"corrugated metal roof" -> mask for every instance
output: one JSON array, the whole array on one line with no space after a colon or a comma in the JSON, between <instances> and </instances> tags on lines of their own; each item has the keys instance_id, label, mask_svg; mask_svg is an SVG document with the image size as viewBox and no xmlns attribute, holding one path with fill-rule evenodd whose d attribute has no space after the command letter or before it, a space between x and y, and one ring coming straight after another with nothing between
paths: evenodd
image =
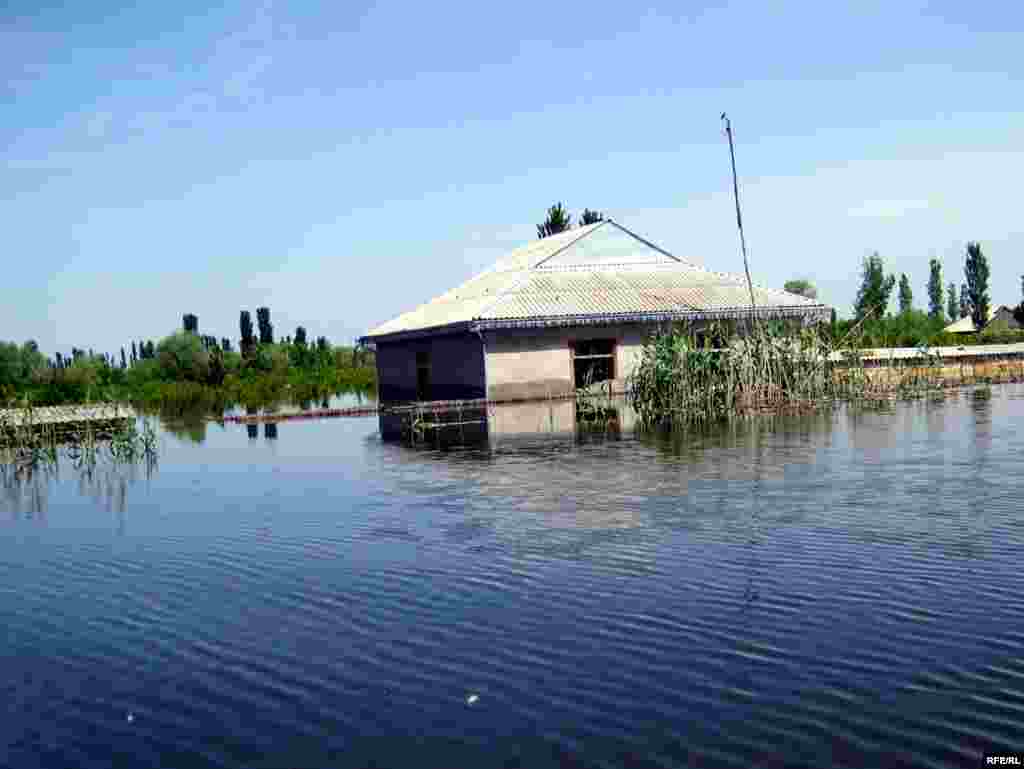
<instances>
[{"instance_id":1,"label":"corrugated metal roof","mask_svg":"<svg viewBox=\"0 0 1024 769\"><path fill-rule=\"evenodd\" d=\"M676 311L710 311L750 307L750 294L746 285L725 279L679 264L673 269L645 270L606 269L585 271L555 271L533 270L520 286L506 294L478 317L484 319L574 316L595 314L660 313ZM813 301L783 292L755 288L755 304L763 308L794 307L805 306L809 308L820 306Z\"/></svg>"},{"instance_id":2,"label":"corrugated metal roof","mask_svg":"<svg viewBox=\"0 0 1024 769\"><path fill-rule=\"evenodd\" d=\"M429 302L368 332L366 339L478 321L573 318L627 315L716 312L732 310L749 311L750 297L744 276L710 271L665 252L613 222L607 221L535 241L510 253L489 270ZM821 312L824 305L784 291L755 286L755 300L759 309Z\"/></svg>"},{"instance_id":3,"label":"corrugated metal roof","mask_svg":"<svg viewBox=\"0 0 1024 769\"><path fill-rule=\"evenodd\" d=\"M946 326L943 331L949 333L973 333L977 330L972 318L969 314L968 316L961 318ZM987 323L992 321L995 314L999 309L1003 309L1002 307L994 308L990 306L988 312Z\"/></svg>"}]
</instances>

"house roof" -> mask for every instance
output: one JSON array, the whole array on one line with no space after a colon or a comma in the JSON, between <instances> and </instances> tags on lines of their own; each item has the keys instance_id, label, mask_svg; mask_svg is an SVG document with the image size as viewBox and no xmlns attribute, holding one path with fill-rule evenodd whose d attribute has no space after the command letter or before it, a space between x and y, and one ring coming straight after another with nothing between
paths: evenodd
<instances>
[{"instance_id":1,"label":"house roof","mask_svg":"<svg viewBox=\"0 0 1024 769\"><path fill-rule=\"evenodd\" d=\"M943 331L947 333L973 333L977 331L972 318L969 314L968 316L961 318L946 326ZM996 313L1005 307L1001 306L996 308L990 306L988 310L988 315L986 325L991 322Z\"/></svg>"},{"instance_id":2,"label":"house roof","mask_svg":"<svg viewBox=\"0 0 1024 769\"><path fill-rule=\"evenodd\" d=\"M571 325L600 322L725 317L751 314L750 296L744 276L711 271L673 255L608 219L529 243L504 256L493 267L436 298L371 330L362 340L369 341L464 326L472 330L537 325ZM758 314L828 317L829 310L825 305L785 291L754 286Z\"/></svg>"}]
</instances>

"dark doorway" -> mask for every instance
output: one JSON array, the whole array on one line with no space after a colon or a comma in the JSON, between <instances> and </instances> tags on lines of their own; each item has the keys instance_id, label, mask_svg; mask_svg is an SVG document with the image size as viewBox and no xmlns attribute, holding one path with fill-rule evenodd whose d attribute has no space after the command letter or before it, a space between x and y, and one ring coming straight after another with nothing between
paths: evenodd
<instances>
[{"instance_id":1,"label":"dark doorway","mask_svg":"<svg viewBox=\"0 0 1024 769\"><path fill-rule=\"evenodd\" d=\"M578 340L573 347L573 366L574 384L577 389L596 383L614 379L615 373L614 359L615 347L615 340L608 339Z\"/></svg>"},{"instance_id":2,"label":"dark doorway","mask_svg":"<svg viewBox=\"0 0 1024 769\"><path fill-rule=\"evenodd\" d=\"M427 351L416 352L417 387L417 400L422 401L430 400L430 353Z\"/></svg>"}]
</instances>

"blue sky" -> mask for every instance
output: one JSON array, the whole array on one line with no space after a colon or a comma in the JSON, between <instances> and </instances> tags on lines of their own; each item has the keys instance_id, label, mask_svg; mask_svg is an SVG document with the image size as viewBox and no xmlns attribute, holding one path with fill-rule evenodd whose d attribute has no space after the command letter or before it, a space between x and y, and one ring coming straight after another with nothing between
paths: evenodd
<instances>
[{"instance_id":1,"label":"blue sky","mask_svg":"<svg viewBox=\"0 0 1024 769\"><path fill-rule=\"evenodd\" d=\"M158 338L180 326L182 312L198 314L201 332L238 338L238 310L269 306L279 336L300 324L339 343L457 284L532 237L547 205L561 199L574 212L595 207L670 250L719 270L742 271L720 111L733 118L752 271L757 282L779 286L789 277L810 277L824 300L848 315L863 255L878 249L891 272L908 272L919 307L925 305L928 258L942 259L945 279L961 283L964 243L979 239L991 260L994 303L1020 302L1024 227L1018 185L1024 174L1023 8L1014 3L783 3L641 6L564 3L266 3L112 5L98 2L67 8L36 3L0 10L0 63L6 76L0 98L0 245L4 257L0 339L36 339L47 353L76 346L112 352L133 338Z\"/></svg>"}]
</instances>

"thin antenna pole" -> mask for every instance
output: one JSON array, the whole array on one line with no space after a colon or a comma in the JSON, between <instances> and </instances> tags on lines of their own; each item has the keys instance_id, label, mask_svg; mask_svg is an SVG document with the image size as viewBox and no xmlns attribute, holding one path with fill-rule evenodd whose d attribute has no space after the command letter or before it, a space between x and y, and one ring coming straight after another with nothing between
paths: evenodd
<instances>
[{"instance_id":1,"label":"thin antenna pole","mask_svg":"<svg viewBox=\"0 0 1024 769\"><path fill-rule=\"evenodd\" d=\"M755 300L750 273L741 215L737 176L731 122L724 111L720 117L724 121L725 129L729 144L737 222L739 233L746 277L751 301L752 310L756 309Z\"/></svg>"}]
</instances>

